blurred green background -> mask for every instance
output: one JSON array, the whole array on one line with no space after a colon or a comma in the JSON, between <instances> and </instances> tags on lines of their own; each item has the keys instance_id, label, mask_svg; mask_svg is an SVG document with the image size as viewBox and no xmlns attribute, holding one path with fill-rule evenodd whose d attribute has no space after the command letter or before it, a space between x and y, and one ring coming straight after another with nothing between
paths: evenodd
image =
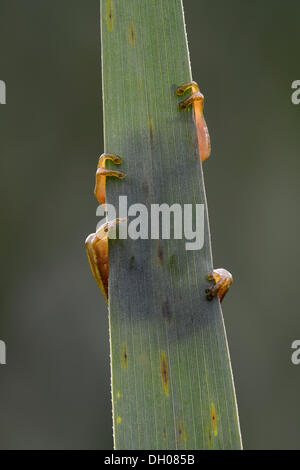
<instances>
[{"instance_id":1,"label":"blurred green background","mask_svg":"<svg viewBox=\"0 0 300 470\"><path fill-rule=\"evenodd\" d=\"M0 366L0 449L110 449L112 445L108 326L106 306L89 270L83 243L87 234L95 229L97 203L93 196L94 175L98 156L103 151L99 0L64 0L0 0L0 79L7 83L7 104L0 107L1 223L1 290L0 339L7 343L7 366ZM194 79L198 81L206 97L206 114L213 146L212 158L204 165L213 241L215 266L228 268L235 275L235 285L223 306L234 373L244 445L247 449L300 449L300 369L291 364L291 342L300 337L300 319L297 295L299 244L300 107L291 105L291 82L300 78L299 44L300 38L299 22L300 4L298 0L226 0L186 0L184 4Z\"/></svg>"}]
</instances>

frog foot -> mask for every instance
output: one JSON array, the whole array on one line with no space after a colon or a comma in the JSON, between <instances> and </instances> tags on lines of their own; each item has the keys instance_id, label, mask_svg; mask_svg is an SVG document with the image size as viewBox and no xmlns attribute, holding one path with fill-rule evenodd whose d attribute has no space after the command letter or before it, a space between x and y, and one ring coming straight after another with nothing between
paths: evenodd
<instances>
[{"instance_id":1,"label":"frog foot","mask_svg":"<svg viewBox=\"0 0 300 470\"><path fill-rule=\"evenodd\" d=\"M123 223L125 223L129 220L126 218L118 218L111 221L106 222L102 225L100 227L96 232L96 236L99 240L103 240L108 238L110 233L114 230L116 229L117 225Z\"/></svg>"},{"instance_id":2,"label":"frog foot","mask_svg":"<svg viewBox=\"0 0 300 470\"><path fill-rule=\"evenodd\" d=\"M225 296L231 286L233 282L233 278L230 272L224 269L217 269L212 271L214 272L208 274L207 279L210 281L214 281L214 285L206 290L207 300L211 301L218 294L221 303Z\"/></svg>"},{"instance_id":3,"label":"frog foot","mask_svg":"<svg viewBox=\"0 0 300 470\"><path fill-rule=\"evenodd\" d=\"M96 183L94 193L100 205L104 205L106 201L106 177L109 176L115 177L121 179L127 176L125 173L117 170L106 169L105 166L107 160L111 160L114 164L118 165L122 163L122 158L115 154L111 154L105 153L100 156L97 169L96 176Z\"/></svg>"},{"instance_id":4,"label":"frog foot","mask_svg":"<svg viewBox=\"0 0 300 470\"><path fill-rule=\"evenodd\" d=\"M184 110L196 102L198 102L202 103L202 108L204 104L204 95L200 92L198 84L193 81L180 86L176 89L176 94L179 96L185 95L186 91L191 90L191 94L188 98L183 101L179 103L179 109Z\"/></svg>"}]
</instances>

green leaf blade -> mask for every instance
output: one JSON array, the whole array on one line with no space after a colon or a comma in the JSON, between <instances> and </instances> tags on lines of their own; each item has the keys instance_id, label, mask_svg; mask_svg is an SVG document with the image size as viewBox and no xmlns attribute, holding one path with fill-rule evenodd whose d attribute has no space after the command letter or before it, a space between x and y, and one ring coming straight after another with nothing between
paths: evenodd
<instances>
[{"instance_id":1,"label":"green leaf blade","mask_svg":"<svg viewBox=\"0 0 300 470\"><path fill-rule=\"evenodd\" d=\"M241 449L241 440L232 374L221 308L217 298L212 302L206 301L205 290L208 285L206 274L212 270L212 261L208 215L202 169L198 151L196 130L191 112L178 112L179 99L175 94L176 87L191 80L191 75L181 0L103 0L101 6L102 28L103 92L105 128L105 151L119 154L125 160L121 169L128 175L124 180L107 180L107 201L118 207L119 195L128 195L128 206L138 203L146 205L150 212L151 204L205 204L205 242L202 251L185 251L185 240L110 240L110 264L109 299L113 412L115 449Z\"/></svg>"}]
</instances>

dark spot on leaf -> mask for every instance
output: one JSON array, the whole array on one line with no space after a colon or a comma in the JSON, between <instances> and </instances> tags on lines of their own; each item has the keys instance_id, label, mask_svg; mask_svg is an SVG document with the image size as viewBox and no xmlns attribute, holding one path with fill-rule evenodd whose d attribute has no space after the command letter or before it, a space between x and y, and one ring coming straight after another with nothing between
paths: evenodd
<instances>
[{"instance_id":1,"label":"dark spot on leaf","mask_svg":"<svg viewBox=\"0 0 300 470\"><path fill-rule=\"evenodd\" d=\"M122 350L122 355L121 359L122 363L122 367L123 369L127 369L128 367L128 353L127 346L128 345L124 344Z\"/></svg>"},{"instance_id":2,"label":"dark spot on leaf","mask_svg":"<svg viewBox=\"0 0 300 470\"><path fill-rule=\"evenodd\" d=\"M183 440L185 443L187 439L186 431L182 422L179 422L178 427L178 432L179 440Z\"/></svg>"},{"instance_id":3,"label":"dark spot on leaf","mask_svg":"<svg viewBox=\"0 0 300 470\"><path fill-rule=\"evenodd\" d=\"M161 369L160 367L162 383L165 394L168 398L169 394L169 370L166 353L164 351L161 355Z\"/></svg>"},{"instance_id":4,"label":"dark spot on leaf","mask_svg":"<svg viewBox=\"0 0 300 470\"><path fill-rule=\"evenodd\" d=\"M163 440L166 440L167 436L165 427L163 430Z\"/></svg>"},{"instance_id":5,"label":"dark spot on leaf","mask_svg":"<svg viewBox=\"0 0 300 470\"><path fill-rule=\"evenodd\" d=\"M129 263L129 268L131 271L134 267L135 263L135 256L131 256Z\"/></svg>"},{"instance_id":6,"label":"dark spot on leaf","mask_svg":"<svg viewBox=\"0 0 300 470\"><path fill-rule=\"evenodd\" d=\"M149 186L147 181L145 180L142 185L142 188L144 192L146 197L148 197L149 193Z\"/></svg>"},{"instance_id":7,"label":"dark spot on leaf","mask_svg":"<svg viewBox=\"0 0 300 470\"><path fill-rule=\"evenodd\" d=\"M114 28L114 5L112 0L107 0L107 6L106 21L108 28L109 31L112 32Z\"/></svg>"},{"instance_id":8,"label":"dark spot on leaf","mask_svg":"<svg viewBox=\"0 0 300 470\"><path fill-rule=\"evenodd\" d=\"M159 242L158 247L158 258L161 265L161 266L163 265L164 257L163 250L161 245Z\"/></svg>"},{"instance_id":9,"label":"dark spot on leaf","mask_svg":"<svg viewBox=\"0 0 300 470\"><path fill-rule=\"evenodd\" d=\"M131 23L130 32L130 40L133 47L135 47L135 31L133 23Z\"/></svg>"},{"instance_id":10,"label":"dark spot on leaf","mask_svg":"<svg viewBox=\"0 0 300 470\"><path fill-rule=\"evenodd\" d=\"M149 124L149 129L150 141L152 147L153 144L153 136L154 132L153 127L153 122L151 118L150 117Z\"/></svg>"},{"instance_id":11,"label":"dark spot on leaf","mask_svg":"<svg viewBox=\"0 0 300 470\"><path fill-rule=\"evenodd\" d=\"M211 417L213 428L214 436L218 436L218 418L215 407L214 403L212 403L211 410Z\"/></svg>"},{"instance_id":12,"label":"dark spot on leaf","mask_svg":"<svg viewBox=\"0 0 300 470\"><path fill-rule=\"evenodd\" d=\"M162 307L162 313L164 318L169 321L172 319L172 312L170 308L169 301L167 300L163 302Z\"/></svg>"}]
</instances>

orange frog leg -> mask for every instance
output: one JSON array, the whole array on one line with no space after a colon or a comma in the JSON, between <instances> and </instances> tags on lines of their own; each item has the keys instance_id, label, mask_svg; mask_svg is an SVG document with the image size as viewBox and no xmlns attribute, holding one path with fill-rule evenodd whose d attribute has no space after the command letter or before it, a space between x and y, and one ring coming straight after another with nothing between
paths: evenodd
<instances>
[{"instance_id":1,"label":"orange frog leg","mask_svg":"<svg viewBox=\"0 0 300 470\"><path fill-rule=\"evenodd\" d=\"M122 158L117 155L105 153L100 156L97 169L96 176L96 183L94 193L100 205L105 205L106 201L106 177L111 176L116 177L122 179L127 175L125 173L115 170L106 169L105 166L107 160L111 160L114 164L118 165L122 163Z\"/></svg>"},{"instance_id":2,"label":"orange frog leg","mask_svg":"<svg viewBox=\"0 0 300 470\"><path fill-rule=\"evenodd\" d=\"M217 269L207 275L207 279L210 281L214 281L214 285L206 290L207 298L210 302L218 293L221 303L224 298L232 284L233 280L231 273L224 269Z\"/></svg>"},{"instance_id":3,"label":"orange frog leg","mask_svg":"<svg viewBox=\"0 0 300 470\"><path fill-rule=\"evenodd\" d=\"M203 111L204 107L204 95L200 92L198 84L193 81L186 84L182 85L176 89L176 94L180 96L184 95L187 91L191 90L191 94L184 101L180 102L179 107L181 110L185 110L193 104L194 110L194 118L197 130L199 152L202 163L207 159L208 159L211 153L211 146L209 133L205 119Z\"/></svg>"},{"instance_id":4,"label":"orange frog leg","mask_svg":"<svg viewBox=\"0 0 300 470\"><path fill-rule=\"evenodd\" d=\"M108 300L108 288L109 266L109 251L108 240L109 234L116 226L118 224L124 221L123 219L116 219L116 220L104 223L97 232L88 236L85 243L92 272L107 302ZM122 158L114 154L103 154L99 159L96 175L96 184L94 192L97 199L100 205L105 205L106 201L106 177L111 176L119 178L123 178L127 175L122 172L105 168L105 164L108 159L112 161L116 164L122 164Z\"/></svg>"}]
</instances>

